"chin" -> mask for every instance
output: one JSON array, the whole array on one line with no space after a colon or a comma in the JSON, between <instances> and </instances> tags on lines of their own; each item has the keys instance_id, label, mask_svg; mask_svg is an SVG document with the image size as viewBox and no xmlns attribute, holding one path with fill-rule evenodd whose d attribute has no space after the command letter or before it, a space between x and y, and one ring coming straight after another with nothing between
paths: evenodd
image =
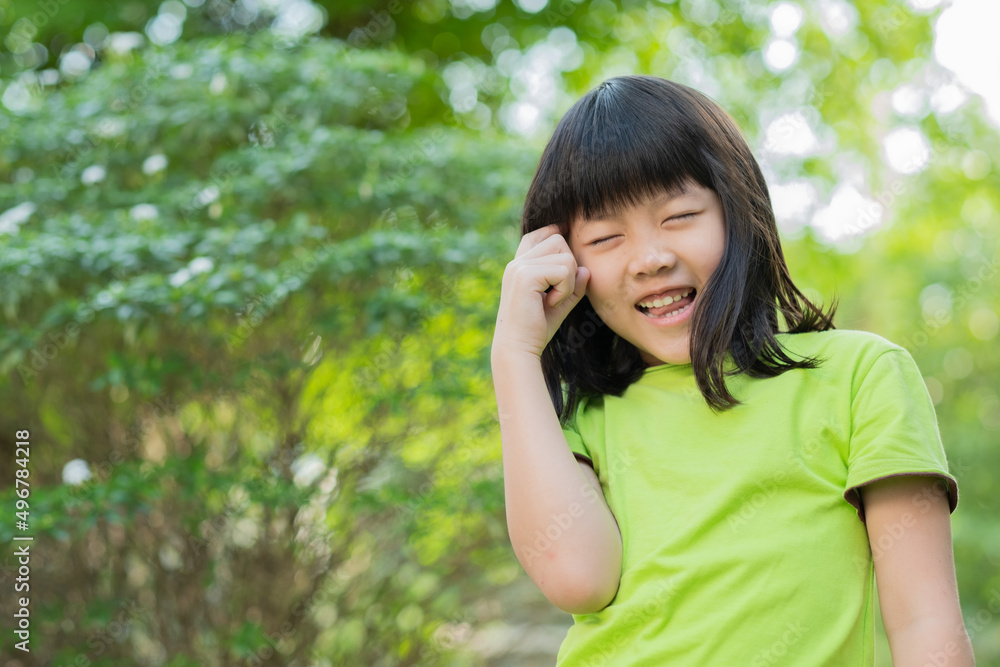
<instances>
[{"instance_id":1,"label":"chin","mask_svg":"<svg viewBox=\"0 0 1000 667\"><path fill-rule=\"evenodd\" d=\"M655 363L647 363L647 367L654 367L667 364L672 365L682 365L690 363L690 359L684 359L677 358L673 359L667 359L661 360L657 359Z\"/></svg>"},{"instance_id":2,"label":"chin","mask_svg":"<svg viewBox=\"0 0 1000 667\"><path fill-rule=\"evenodd\" d=\"M686 354L670 354L668 353L658 354L646 352L640 355L649 367L667 364L686 364L691 362L690 355Z\"/></svg>"},{"instance_id":3,"label":"chin","mask_svg":"<svg viewBox=\"0 0 1000 667\"><path fill-rule=\"evenodd\" d=\"M690 338L685 334L681 339L671 340L664 340L665 336L659 340L646 340L647 346L642 347L636 346L644 358L648 360L655 360L659 363L690 363Z\"/></svg>"}]
</instances>

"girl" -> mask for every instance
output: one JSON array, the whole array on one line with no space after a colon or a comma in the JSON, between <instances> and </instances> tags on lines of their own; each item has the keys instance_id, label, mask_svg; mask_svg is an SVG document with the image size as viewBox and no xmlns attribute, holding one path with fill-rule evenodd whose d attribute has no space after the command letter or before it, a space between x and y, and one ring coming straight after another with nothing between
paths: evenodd
<instances>
[{"instance_id":1,"label":"girl","mask_svg":"<svg viewBox=\"0 0 1000 667\"><path fill-rule=\"evenodd\" d=\"M575 616L557 657L558 666L874 666L874 580L895 666L973 665L973 653L960 610L951 548L950 517L958 502L957 482L949 472L932 403L915 362L905 349L873 333L839 329L795 287L786 268L764 177L734 121L708 97L683 85L648 76L612 77L578 101L560 121L541 158L524 207L521 244L505 271L491 359L501 427L508 528L519 562L551 603Z\"/></svg>"}]
</instances>

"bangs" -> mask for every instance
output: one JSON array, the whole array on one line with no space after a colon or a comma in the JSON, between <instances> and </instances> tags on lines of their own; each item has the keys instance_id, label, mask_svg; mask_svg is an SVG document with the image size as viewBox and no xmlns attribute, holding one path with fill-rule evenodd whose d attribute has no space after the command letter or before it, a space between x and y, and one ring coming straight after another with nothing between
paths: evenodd
<instances>
[{"instance_id":1,"label":"bangs","mask_svg":"<svg viewBox=\"0 0 1000 667\"><path fill-rule=\"evenodd\" d=\"M524 233L554 222L567 229L570 222L579 218L590 220L616 216L629 206L640 205L664 193L673 196L686 193L685 184L692 181L715 190L708 166L698 146L713 144L697 121L700 111L682 91L670 91L639 78L626 77L610 80L579 100L559 123L542 157L536 177L526 202Z\"/></svg>"}]
</instances>

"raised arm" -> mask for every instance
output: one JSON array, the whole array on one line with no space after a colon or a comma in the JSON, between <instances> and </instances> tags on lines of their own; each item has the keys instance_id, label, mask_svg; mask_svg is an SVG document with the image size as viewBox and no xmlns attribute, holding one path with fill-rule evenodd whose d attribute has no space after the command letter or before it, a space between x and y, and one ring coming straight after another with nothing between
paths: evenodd
<instances>
[{"instance_id":1,"label":"raised arm","mask_svg":"<svg viewBox=\"0 0 1000 667\"><path fill-rule=\"evenodd\" d=\"M551 225L526 235L505 274L491 359L500 420L508 530L518 561L550 602L568 613L590 613L606 607L614 597L621 577L622 542L616 521L606 503L592 469L586 472L569 448L546 389L539 356L566 315L583 296L589 273L577 265L565 241Z\"/></svg>"}]
</instances>

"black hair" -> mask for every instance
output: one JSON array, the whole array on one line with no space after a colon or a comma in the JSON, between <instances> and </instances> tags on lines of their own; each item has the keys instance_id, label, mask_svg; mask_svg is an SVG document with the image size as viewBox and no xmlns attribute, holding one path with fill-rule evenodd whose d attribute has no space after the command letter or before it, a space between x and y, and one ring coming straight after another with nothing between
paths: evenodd
<instances>
[{"instance_id":1,"label":"black hair","mask_svg":"<svg viewBox=\"0 0 1000 667\"><path fill-rule=\"evenodd\" d=\"M796 361L787 355L774 335L779 332L779 312L791 333L832 330L836 299L826 315L793 284L784 258L765 179L736 122L714 100L689 87L659 77L632 75L610 78L582 97L561 119L544 151L526 197L521 226L522 235L555 222L566 239L573 219L611 216L664 191L674 195L692 181L714 191L721 200L725 222L725 248L717 267L699 294L700 304L692 316L690 352L695 379L710 409L720 412L740 404L725 386L724 376L744 372L755 378L773 377L795 368L816 368L822 360L812 357ZM621 395L647 368L637 348L604 325L585 295L563 322L540 357L548 391L561 422L569 420L585 396ZM726 353L730 352L737 369L724 373Z\"/></svg>"}]
</instances>

